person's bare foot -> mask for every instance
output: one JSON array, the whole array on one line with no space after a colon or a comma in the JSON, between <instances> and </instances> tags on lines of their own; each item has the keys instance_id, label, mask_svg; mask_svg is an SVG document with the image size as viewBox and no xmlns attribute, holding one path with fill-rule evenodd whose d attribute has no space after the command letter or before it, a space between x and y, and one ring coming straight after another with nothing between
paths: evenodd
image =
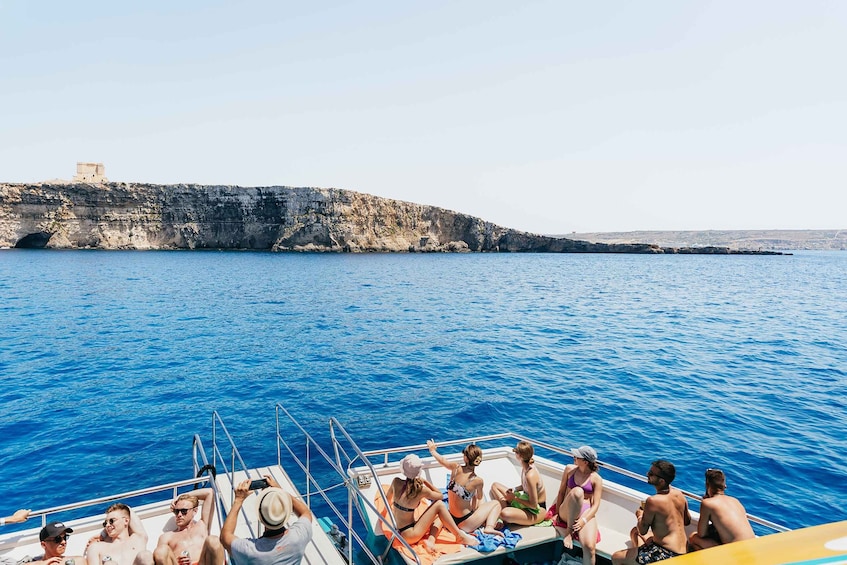
<instances>
[{"instance_id":1,"label":"person's bare foot","mask_svg":"<svg viewBox=\"0 0 847 565\"><path fill-rule=\"evenodd\" d=\"M487 527L487 526L483 528L483 532L486 534L502 537L504 537L504 534L495 527Z\"/></svg>"},{"instance_id":2,"label":"person's bare foot","mask_svg":"<svg viewBox=\"0 0 847 565\"><path fill-rule=\"evenodd\" d=\"M563 538L563 544L565 548L569 549L573 548L573 542L572 535L573 534L569 533Z\"/></svg>"},{"instance_id":3,"label":"person's bare foot","mask_svg":"<svg viewBox=\"0 0 847 565\"><path fill-rule=\"evenodd\" d=\"M461 533L462 543L468 546L475 546L480 543L476 537L462 531Z\"/></svg>"},{"instance_id":4,"label":"person's bare foot","mask_svg":"<svg viewBox=\"0 0 847 565\"><path fill-rule=\"evenodd\" d=\"M432 536L428 536L424 543L424 544L427 549L431 553L435 551L435 538Z\"/></svg>"}]
</instances>

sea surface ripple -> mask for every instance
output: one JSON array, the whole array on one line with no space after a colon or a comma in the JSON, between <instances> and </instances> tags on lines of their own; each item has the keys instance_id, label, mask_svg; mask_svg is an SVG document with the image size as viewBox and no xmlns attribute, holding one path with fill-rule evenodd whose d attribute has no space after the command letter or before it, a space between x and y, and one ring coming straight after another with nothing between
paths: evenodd
<instances>
[{"instance_id":1,"label":"sea surface ripple","mask_svg":"<svg viewBox=\"0 0 847 565\"><path fill-rule=\"evenodd\" d=\"M718 466L728 472L729 492L741 498L750 512L793 527L847 518L842 501L847 497L847 330L847 253L802 252L792 256L694 256L446 254L418 255L282 254L234 252L78 252L9 250L0 252L0 456L5 516L18 507L43 508L185 477L190 473L191 435L210 436L212 410L219 410L250 464L260 465L275 460L273 404L280 401L317 436L325 436L328 417L335 416L365 449L512 431L560 446L594 445L603 460L642 473L660 456L676 463L678 487L702 493L703 469Z\"/></svg>"}]
</instances>

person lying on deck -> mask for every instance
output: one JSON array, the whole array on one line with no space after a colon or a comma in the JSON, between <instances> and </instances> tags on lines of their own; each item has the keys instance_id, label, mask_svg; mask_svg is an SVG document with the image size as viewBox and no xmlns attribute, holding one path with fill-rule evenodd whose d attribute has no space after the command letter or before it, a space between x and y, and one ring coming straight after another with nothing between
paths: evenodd
<instances>
[{"instance_id":1,"label":"person lying on deck","mask_svg":"<svg viewBox=\"0 0 847 565\"><path fill-rule=\"evenodd\" d=\"M44 550L43 556L32 561L27 565L62 565L70 561L73 565L85 565L85 557L81 556L66 556L65 553L68 539L73 530L67 527L61 522L51 522L44 526L39 533L40 544Z\"/></svg>"},{"instance_id":2,"label":"person lying on deck","mask_svg":"<svg viewBox=\"0 0 847 565\"><path fill-rule=\"evenodd\" d=\"M589 446L583 446L572 450L574 464L566 466L557 495L555 506L559 520L565 524L567 532L563 540L564 546L569 549L573 547L573 540L579 541L583 549L583 565L594 565L596 561L596 546L598 531L598 524L595 518L602 499L603 481L597 471L597 455L595 450Z\"/></svg>"},{"instance_id":3,"label":"person lying on deck","mask_svg":"<svg viewBox=\"0 0 847 565\"><path fill-rule=\"evenodd\" d=\"M418 455L408 454L401 462L402 472L405 478L395 477L387 494L393 513L397 530L409 544L416 543L426 536L425 545L433 551L438 530L432 525L439 517L443 525L463 544L473 546L479 544L478 540L458 527L442 499L442 493L431 484L419 477L423 465ZM414 516L415 510L424 498L433 501L416 521Z\"/></svg>"},{"instance_id":4,"label":"person lying on deck","mask_svg":"<svg viewBox=\"0 0 847 565\"><path fill-rule=\"evenodd\" d=\"M451 462L446 459L437 452L437 446L433 440L428 440L427 445L431 455L444 467L450 470L450 480L447 486L449 512L458 526L466 532L472 532L482 526L485 533L502 537L502 533L495 528L500 512L500 504L496 501L482 501L484 493L484 479L475 474L475 469L482 461L482 450L475 444L468 445L463 451L463 464Z\"/></svg>"},{"instance_id":5,"label":"person lying on deck","mask_svg":"<svg viewBox=\"0 0 847 565\"><path fill-rule=\"evenodd\" d=\"M544 520L546 516L540 509L547 509L545 488L540 474L534 465L534 450L531 444L525 441L519 441L513 451L522 465L521 484L511 488L497 482L493 484L490 492L491 498L497 500L501 507L500 517L503 522L520 525L533 525Z\"/></svg>"},{"instance_id":6,"label":"person lying on deck","mask_svg":"<svg viewBox=\"0 0 847 565\"><path fill-rule=\"evenodd\" d=\"M211 525L215 510L214 490L210 487L183 494L171 503L171 510L174 515L175 529L164 533L159 537L156 548L152 554L155 565L223 565L225 554L218 536L209 535ZM195 520L202 502L201 516L199 520Z\"/></svg>"},{"instance_id":7,"label":"person lying on deck","mask_svg":"<svg viewBox=\"0 0 847 565\"><path fill-rule=\"evenodd\" d=\"M105 540L92 542L87 549L87 565L153 565L152 552L146 549L148 538L147 534L140 519L127 505L120 503L115 503L107 509L106 518L103 523Z\"/></svg>"},{"instance_id":8,"label":"person lying on deck","mask_svg":"<svg viewBox=\"0 0 847 565\"><path fill-rule=\"evenodd\" d=\"M701 503L700 516L697 532L693 532L689 538L689 542L694 550L698 550L736 541L755 538L754 532L747 517L746 510L739 500L731 496L725 494L726 484L725 474L720 469L707 469L705 473L705 482L706 492Z\"/></svg>"}]
</instances>

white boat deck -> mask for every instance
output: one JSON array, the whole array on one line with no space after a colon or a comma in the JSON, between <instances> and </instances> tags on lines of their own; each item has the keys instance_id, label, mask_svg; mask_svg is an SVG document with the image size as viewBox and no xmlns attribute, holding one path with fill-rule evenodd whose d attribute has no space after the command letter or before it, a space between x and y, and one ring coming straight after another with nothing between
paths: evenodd
<instances>
[{"instance_id":1,"label":"white boat deck","mask_svg":"<svg viewBox=\"0 0 847 565\"><path fill-rule=\"evenodd\" d=\"M312 520L313 530L313 536L307 547L302 563L306 565L342 565L346 563L332 541L322 530L314 515ZM236 535L242 538L257 537L262 530L259 522L256 504L258 497L254 492L245 499L236 527ZM250 478L255 479L268 475L274 478L283 490L298 498L302 498L285 471L278 465L273 466L256 468L250 471ZM231 507L232 489L228 477L218 475L216 482L220 496L227 513ZM247 472L236 472L232 483L236 485L248 477Z\"/></svg>"},{"instance_id":2,"label":"white boat deck","mask_svg":"<svg viewBox=\"0 0 847 565\"><path fill-rule=\"evenodd\" d=\"M596 518L600 526L601 540L597 545L597 555L609 558L615 551L632 546L628 535L636 522L635 511L648 495L610 481L610 473L600 470L604 480L603 499ZM520 534L522 538L515 549L508 550L501 547L491 553L482 553L466 547L457 552L443 556L436 561L440 565L446 565L480 559L495 555L515 552L530 547L563 539L564 531L552 526L509 526L512 531ZM484 449L484 459L475 472L485 480L485 500L490 500L488 491L494 482L515 486L520 484L520 466L510 447ZM548 506L554 504L565 465L535 455L536 465L544 481ZM438 488L445 489L449 471L430 457L422 458L424 465L421 476ZM386 467L377 467L377 480L384 486L389 485L394 477L400 477L399 461L394 461ZM373 501L378 492L376 482L372 481L370 486L359 490L367 500ZM367 512L372 531L381 533L378 519L373 511L368 508ZM461 454L448 455L445 447L442 454L451 460L461 461ZM692 512L693 523L688 529L689 533L696 529L697 513ZM358 474L371 474L366 468L357 468L353 471Z\"/></svg>"}]
</instances>

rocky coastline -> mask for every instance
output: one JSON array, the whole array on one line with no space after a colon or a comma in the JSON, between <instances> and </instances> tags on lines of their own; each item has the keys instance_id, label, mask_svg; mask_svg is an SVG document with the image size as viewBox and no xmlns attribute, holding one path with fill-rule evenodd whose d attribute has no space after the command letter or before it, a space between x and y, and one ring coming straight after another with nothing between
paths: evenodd
<instances>
[{"instance_id":1,"label":"rocky coastline","mask_svg":"<svg viewBox=\"0 0 847 565\"><path fill-rule=\"evenodd\" d=\"M646 243L599 243L527 233L499 226L476 217L436 207L373 196L349 190L286 186L252 187L182 184L165 185L138 183L0 183L0 248L144 250L212 249L223 250L262 250L282 252L506 252L689 254L779 254L771 251L753 251L716 247L667 247Z\"/></svg>"}]
</instances>

